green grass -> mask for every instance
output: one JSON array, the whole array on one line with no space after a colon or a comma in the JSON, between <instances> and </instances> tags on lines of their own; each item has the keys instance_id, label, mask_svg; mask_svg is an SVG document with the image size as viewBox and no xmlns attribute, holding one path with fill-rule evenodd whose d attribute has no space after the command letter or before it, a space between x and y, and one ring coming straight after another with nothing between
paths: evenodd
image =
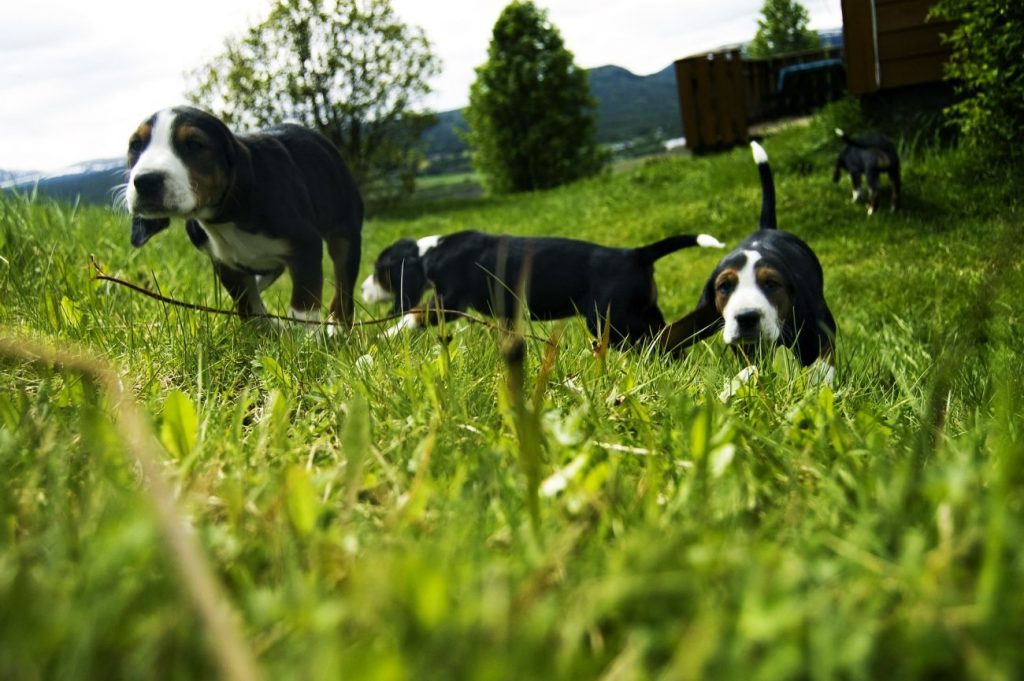
<instances>
[{"instance_id":1,"label":"green grass","mask_svg":"<svg viewBox=\"0 0 1024 681\"><path fill-rule=\"evenodd\" d=\"M5 334L84 346L118 367L164 445L164 470L183 514L229 596L247 641L267 679L1014 679L1024 670L1024 474L1021 226L1020 177L980 175L960 152L920 149L906 158L905 212L869 217L829 180L833 147L820 145L814 127L784 132L765 141L777 175L780 224L814 245L826 271L826 293L839 326L835 389L811 387L783 352L768 361L757 383L724 405L716 395L741 366L716 337L679 362L642 352L595 355L581 321L570 321L546 376L543 342L526 341L524 399L512 394L496 333L478 325L453 324L448 346L430 332L387 342L370 326L337 343L297 330L262 336L231 319L168 308L113 285L91 282L88 255L94 253L108 272L185 300L227 306L205 260L192 249L179 225L134 252L125 216L3 198L0 206L0 318ZM111 408L92 384L61 368L4 359L0 383L0 679L216 678L214 650L160 533L150 494L114 429ZM543 194L414 205L367 222L362 273L392 239L465 229L574 236L617 245L642 243L675 232L709 232L733 245L756 226L760 190L748 150L707 158L668 158ZM672 319L689 310L719 253L688 250L665 258L657 266L661 308ZM286 312L288 284L269 290L271 309ZM568 470L562 491L537 482ZM546 337L554 326L531 323L529 331Z\"/></svg>"}]
</instances>

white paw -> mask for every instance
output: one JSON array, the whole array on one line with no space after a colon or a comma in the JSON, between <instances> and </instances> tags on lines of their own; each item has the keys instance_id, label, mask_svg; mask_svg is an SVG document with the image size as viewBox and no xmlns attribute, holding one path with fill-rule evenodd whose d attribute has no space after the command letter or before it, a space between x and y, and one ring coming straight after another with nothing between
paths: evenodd
<instances>
[{"instance_id":1,"label":"white paw","mask_svg":"<svg viewBox=\"0 0 1024 681\"><path fill-rule=\"evenodd\" d=\"M407 329L412 329L418 327L416 315L409 313L402 317L401 320L384 334L386 338L392 338Z\"/></svg>"},{"instance_id":2,"label":"white paw","mask_svg":"<svg viewBox=\"0 0 1024 681\"><path fill-rule=\"evenodd\" d=\"M809 385L816 386L826 385L830 387L834 386L835 374L835 370L834 366L827 362L819 359L814 362L807 370Z\"/></svg>"},{"instance_id":3,"label":"white paw","mask_svg":"<svg viewBox=\"0 0 1024 681\"><path fill-rule=\"evenodd\" d=\"M289 312L289 317L297 321L291 323L307 333L314 333L320 326L320 310L298 310L292 307Z\"/></svg>"},{"instance_id":4,"label":"white paw","mask_svg":"<svg viewBox=\"0 0 1024 681\"><path fill-rule=\"evenodd\" d=\"M727 402L744 386L759 375L758 370L756 366L750 365L738 372L736 376L726 383L725 387L719 395L720 401Z\"/></svg>"}]
</instances>

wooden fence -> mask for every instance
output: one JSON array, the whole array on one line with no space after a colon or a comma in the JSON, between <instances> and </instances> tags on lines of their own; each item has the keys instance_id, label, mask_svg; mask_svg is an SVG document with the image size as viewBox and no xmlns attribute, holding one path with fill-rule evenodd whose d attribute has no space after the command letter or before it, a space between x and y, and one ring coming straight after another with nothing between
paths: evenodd
<instances>
[{"instance_id":1,"label":"wooden fence","mask_svg":"<svg viewBox=\"0 0 1024 681\"><path fill-rule=\"evenodd\" d=\"M749 124L787 115L805 113L840 96L845 86L845 76L839 50L833 48L799 53L769 59L744 59L737 49L686 58L675 62L677 87L687 147L697 154L747 142Z\"/></svg>"}]
</instances>

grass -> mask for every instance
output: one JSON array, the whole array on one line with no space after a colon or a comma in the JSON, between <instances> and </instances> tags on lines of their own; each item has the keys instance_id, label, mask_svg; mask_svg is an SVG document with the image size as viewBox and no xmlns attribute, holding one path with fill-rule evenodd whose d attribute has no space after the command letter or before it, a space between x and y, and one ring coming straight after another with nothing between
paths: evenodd
<instances>
[{"instance_id":1,"label":"grass","mask_svg":"<svg viewBox=\"0 0 1024 681\"><path fill-rule=\"evenodd\" d=\"M115 286L91 282L88 255L95 254L109 272L186 300L227 306L208 266L177 227L137 252L129 248L127 219L107 211L2 199L0 212L0 322L6 335L84 348L116 367L160 439L163 471L186 523L228 596L247 646L267 679L732 679L1017 678L1024 665L1019 640L1024 613L1024 472L1022 364L1019 177L980 176L960 152L915 147L905 162L905 211L867 218L829 178L833 151L813 127L785 131L765 141L777 175L780 224L813 244L825 266L827 295L839 326L835 389L810 387L784 352L766 360L759 381L724 405L716 395L741 366L716 338L678 362L641 352L596 355L580 320L565 324L556 357L539 341L526 340L522 366L491 329L456 323L446 345L433 332L387 341L365 327L340 343L293 329L277 336L255 334L236 321L165 307ZM151 504L152 489L119 435L117 403L66 365L5 359L0 379L0 678L217 678L219 641L210 639ZM667 158L546 193L415 205L372 220L365 227L364 269L391 240L463 229L576 236L611 244L636 244L674 232L707 232L733 244L756 226L760 190L748 151L706 158ZM663 259L657 268L661 308L672 318L690 309L718 254L688 250ZM268 290L271 310L285 312L287 284ZM562 327L531 323L530 332L545 337Z\"/></svg>"}]
</instances>

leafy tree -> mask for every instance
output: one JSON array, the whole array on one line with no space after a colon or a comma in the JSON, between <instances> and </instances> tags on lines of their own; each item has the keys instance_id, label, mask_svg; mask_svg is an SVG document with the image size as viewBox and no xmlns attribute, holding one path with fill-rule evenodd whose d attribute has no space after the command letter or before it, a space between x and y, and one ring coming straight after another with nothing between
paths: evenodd
<instances>
[{"instance_id":1,"label":"leafy tree","mask_svg":"<svg viewBox=\"0 0 1024 681\"><path fill-rule=\"evenodd\" d=\"M439 65L422 30L402 24L387 0L278 0L265 20L249 28L245 36L226 40L225 51L192 74L192 101L222 116L229 124L245 128L263 127L289 120L317 129L335 144L349 164L364 193L374 200L412 191L416 169L423 157L418 148L421 132L432 123L433 117L413 109L415 102L430 91L427 80L438 72Z\"/></svg>"},{"instance_id":2,"label":"leafy tree","mask_svg":"<svg viewBox=\"0 0 1024 681\"><path fill-rule=\"evenodd\" d=\"M1024 4L1020 0L942 0L932 9L935 17L957 21L956 26L946 40L953 50L946 69L947 78L952 80L961 99L946 111L960 130L966 142L995 156L1018 159L1022 156L1021 141L1024 134Z\"/></svg>"},{"instance_id":3,"label":"leafy tree","mask_svg":"<svg viewBox=\"0 0 1024 681\"><path fill-rule=\"evenodd\" d=\"M572 53L566 49L558 30L548 22L546 13L531 2L516 1L506 7L495 24L486 63L476 69L477 77L471 88L469 106L466 111L474 167L484 175L488 190L499 193L549 188L596 173L604 162L596 143L596 104L591 96L586 73L575 65Z\"/></svg>"},{"instance_id":4,"label":"leafy tree","mask_svg":"<svg viewBox=\"0 0 1024 681\"><path fill-rule=\"evenodd\" d=\"M808 28L809 18L807 10L796 0L765 0L758 23L758 29L753 40L748 47L748 53L750 57L762 58L789 53L819 48L821 43L817 34Z\"/></svg>"}]
</instances>

